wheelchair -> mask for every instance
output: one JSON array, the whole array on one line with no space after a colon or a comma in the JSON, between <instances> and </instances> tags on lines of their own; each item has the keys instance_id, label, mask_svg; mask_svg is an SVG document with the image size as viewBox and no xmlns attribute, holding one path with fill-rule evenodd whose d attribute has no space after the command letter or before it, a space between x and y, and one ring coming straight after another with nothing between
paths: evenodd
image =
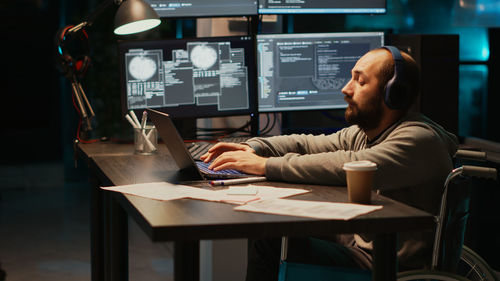
<instances>
[{"instance_id":1,"label":"wheelchair","mask_svg":"<svg viewBox=\"0 0 500 281\"><path fill-rule=\"evenodd\" d=\"M498 277L485 260L467 246L463 245L466 223L469 212L469 201L473 178L497 179L497 170L493 168L471 165L460 165L449 173L444 185L439 213L435 218L436 222L436 227L431 266L430 270L415 270L398 272L397 281L435 280L448 281L500 281ZM317 276L316 280L371 280L371 276L365 271L337 268L324 266L300 264L294 268L294 275ZM461 160L486 161L486 153L478 151L458 150L454 157L456 163ZM287 237L282 237L282 248L279 281L289 281L288 276L293 276L283 271L288 270L286 265ZM301 270L310 272L299 272Z\"/></svg>"},{"instance_id":2,"label":"wheelchair","mask_svg":"<svg viewBox=\"0 0 500 281\"><path fill-rule=\"evenodd\" d=\"M470 196L470 188L474 188L469 183L472 178L483 178L497 180L497 170L493 168L483 167L472 165L462 165L451 171L445 182L441 203L440 211L436 219L437 224L433 252L431 270L411 271L399 273L398 280L402 281L419 280L465 280L474 281L478 280L491 281L500 281L497 275L490 267L487 262L471 249L463 244L463 240L465 229L465 223L469 212L468 199ZM482 161L486 161L486 153L477 151L458 150L454 157L456 161L465 160ZM465 191L453 190L453 189L465 188ZM454 198L449 199L450 193Z\"/></svg>"}]
</instances>

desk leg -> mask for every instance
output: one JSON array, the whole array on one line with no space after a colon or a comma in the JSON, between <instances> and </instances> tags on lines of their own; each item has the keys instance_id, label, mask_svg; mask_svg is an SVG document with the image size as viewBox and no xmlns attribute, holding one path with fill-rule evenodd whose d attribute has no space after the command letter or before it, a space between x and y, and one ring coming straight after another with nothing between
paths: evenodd
<instances>
[{"instance_id":1,"label":"desk leg","mask_svg":"<svg viewBox=\"0 0 500 281\"><path fill-rule=\"evenodd\" d=\"M199 241L178 241L174 243L174 281L195 281L199 280Z\"/></svg>"},{"instance_id":2,"label":"desk leg","mask_svg":"<svg viewBox=\"0 0 500 281\"><path fill-rule=\"evenodd\" d=\"M395 281L397 273L397 233L387 233L383 234L377 234L374 241L374 257L373 274L372 279L376 281Z\"/></svg>"},{"instance_id":3,"label":"desk leg","mask_svg":"<svg viewBox=\"0 0 500 281\"><path fill-rule=\"evenodd\" d=\"M116 196L123 196L120 194L107 194L109 206L109 232L105 239L106 241L106 247L109 251L109 262L108 260L109 269L107 273L107 280L118 281L127 281L129 276L128 259L128 218L126 213L116 200Z\"/></svg>"},{"instance_id":4,"label":"desk leg","mask_svg":"<svg viewBox=\"0 0 500 281\"><path fill-rule=\"evenodd\" d=\"M91 185L90 202L90 237L91 271L91 281L101 281L105 280L104 275L104 246L103 209L103 202L102 198L103 192L100 188L99 182L95 175L92 172L89 180Z\"/></svg>"}]
</instances>

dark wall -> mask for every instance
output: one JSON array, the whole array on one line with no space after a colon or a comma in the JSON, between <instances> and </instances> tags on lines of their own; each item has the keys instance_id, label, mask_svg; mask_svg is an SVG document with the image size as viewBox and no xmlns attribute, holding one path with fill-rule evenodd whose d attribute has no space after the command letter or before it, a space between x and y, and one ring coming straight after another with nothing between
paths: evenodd
<instances>
[{"instance_id":1,"label":"dark wall","mask_svg":"<svg viewBox=\"0 0 500 281\"><path fill-rule=\"evenodd\" d=\"M0 164L9 164L27 161L52 160L60 159L62 155L60 136L60 103L58 84L58 74L53 62L53 35L57 29L58 1L29 1L3 1L0 5L0 26L2 63L3 73L0 83L1 103L0 118L2 125L0 141L3 150Z\"/></svg>"}]
</instances>

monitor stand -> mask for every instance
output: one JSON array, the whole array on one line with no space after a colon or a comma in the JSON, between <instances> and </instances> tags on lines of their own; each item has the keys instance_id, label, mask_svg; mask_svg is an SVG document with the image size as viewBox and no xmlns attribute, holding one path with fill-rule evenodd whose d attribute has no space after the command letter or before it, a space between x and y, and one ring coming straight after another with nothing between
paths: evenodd
<instances>
[{"instance_id":1,"label":"monitor stand","mask_svg":"<svg viewBox=\"0 0 500 281\"><path fill-rule=\"evenodd\" d=\"M251 114L250 117L250 128L251 136L255 136L254 137L259 135L259 129L260 119L259 114Z\"/></svg>"}]
</instances>

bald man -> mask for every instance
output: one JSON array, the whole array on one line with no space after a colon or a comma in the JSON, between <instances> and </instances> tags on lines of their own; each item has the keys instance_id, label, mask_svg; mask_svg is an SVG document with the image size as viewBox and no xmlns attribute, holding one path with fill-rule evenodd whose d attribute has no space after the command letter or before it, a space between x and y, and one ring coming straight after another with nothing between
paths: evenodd
<instances>
[{"instance_id":1,"label":"bald man","mask_svg":"<svg viewBox=\"0 0 500 281\"><path fill-rule=\"evenodd\" d=\"M244 143L218 143L201 158L206 162L211 162L210 169L234 169L258 175L265 175L268 180L330 185L346 185L345 171L341 168L346 161L369 160L377 163L378 169L375 178L375 187L384 195L437 215L444 180L452 168L452 157L457 149L458 142L456 137L428 118L410 110L418 95L419 87L419 68L412 57L389 46L370 51L358 60L351 72L352 79L341 89L348 106L345 112L345 119L352 125L330 135L295 135L266 138L253 138ZM289 240L289 260L370 269L372 260L371 254L372 246L370 239L362 234L352 234L320 239L308 237ZM246 280L277 280L279 257L279 240L265 240L249 241L249 261ZM434 236L431 232L401 234L398 253L400 269L421 268L430 264Z\"/></svg>"}]
</instances>

